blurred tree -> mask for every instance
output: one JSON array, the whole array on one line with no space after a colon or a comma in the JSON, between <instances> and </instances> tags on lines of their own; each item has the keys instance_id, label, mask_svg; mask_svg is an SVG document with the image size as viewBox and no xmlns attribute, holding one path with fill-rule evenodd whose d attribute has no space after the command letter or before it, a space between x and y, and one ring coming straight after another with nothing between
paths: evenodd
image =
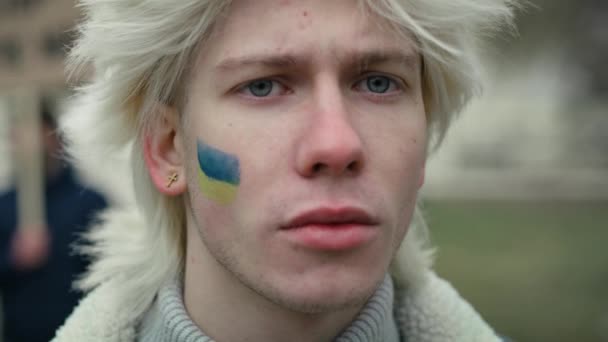
<instances>
[{"instance_id":1,"label":"blurred tree","mask_svg":"<svg viewBox=\"0 0 608 342\"><path fill-rule=\"evenodd\" d=\"M577 39L573 40L573 52L577 55L580 66L586 71L589 87L590 95L600 97L605 97L608 93L608 2L604 0L584 0L579 2L580 6L575 23L575 30Z\"/></svg>"},{"instance_id":2,"label":"blurred tree","mask_svg":"<svg viewBox=\"0 0 608 342\"><path fill-rule=\"evenodd\" d=\"M553 101L560 106L554 116L561 127L560 139L554 143L561 145L562 149L559 166L591 168L604 168L608 166L608 0L531 0L531 5L519 15L517 25L519 33L518 39L498 42L497 49L502 56L502 62L497 67L501 75L510 75L515 70L520 70L534 61L543 61L539 66L555 63L560 67L556 70L548 69L543 72L554 72L559 75L544 75L545 87L557 87L565 89L565 94L555 93ZM545 89L536 87L529 95L529 100L536 97ZM533 82L529 79L518 82ZM558 85L549 83L558 81Z\"/></svg>"}]
</instances>

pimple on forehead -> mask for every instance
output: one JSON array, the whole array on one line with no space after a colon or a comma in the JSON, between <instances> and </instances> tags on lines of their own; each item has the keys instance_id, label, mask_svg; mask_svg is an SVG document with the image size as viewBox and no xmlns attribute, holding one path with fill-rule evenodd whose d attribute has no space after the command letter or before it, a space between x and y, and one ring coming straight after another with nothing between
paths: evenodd
<instances>
[{"instance_id":1,"label":"pimple on forehead","mask_svg":"<svg viewBox=\"0 0 608 342\"><path fill-rule=\"evenodd\" d=\"M312 26L312 19L310 15L309 17L309 11L305 10L302 10L300 16L298 20L298 28L302 30L306 29Z\"/></svg>"}]
</instances>

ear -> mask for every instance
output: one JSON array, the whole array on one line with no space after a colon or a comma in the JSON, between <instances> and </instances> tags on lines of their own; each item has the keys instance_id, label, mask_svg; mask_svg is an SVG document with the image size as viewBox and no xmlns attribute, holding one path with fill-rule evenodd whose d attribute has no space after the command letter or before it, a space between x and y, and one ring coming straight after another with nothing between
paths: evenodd
<instances>
[{"instance_id":1,"label":"ear","mask_svg":"<svg viewBox=\"0 0 608 342\"><path fill-rule=\"evenodd\" d=\"M143 148L145 162L150 176L158 191L169 196L176 196L185 192L187 186L185 172L185 155L183 139L183 135L179 126L179 119L177 111L173 108L159 103L158 108L162 117L148 130L144 137Z\"/></svg>"}]
</instances>

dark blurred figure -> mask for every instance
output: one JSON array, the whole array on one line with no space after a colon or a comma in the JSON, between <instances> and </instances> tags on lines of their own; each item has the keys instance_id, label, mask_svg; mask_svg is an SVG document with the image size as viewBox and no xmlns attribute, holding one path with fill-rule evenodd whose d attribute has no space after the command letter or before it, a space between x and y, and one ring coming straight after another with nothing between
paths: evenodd
<instances>
[{"instance_id":1,"label":"dark blurred figure","mask_svg":"<svg viewBox=\"0 0 608 342\"><path fill-rule=\"evenodd\" d=\"M46 342L52 339L57 328L61 325L77 303L81 294L72 288L72 281L87 268L87 260L73 252L73 244L79 239L98 211L106 206L106 201L101 195L78 183L74 176L72 168L61 159L62 151L61 141L56 132L56 122L47 103L42 103L42 139L44 152L46 227L29 227L25 229L17 229L17 201L15 188L0 196L0 293L2 297L4 342Z\"/></svg>"},{"instance_id":2,"label":"dark blurred figure","mask_svg":"<svg viewBox=\"0 0 608 342\"><path fill-rule=\"evenodd\" d=\"M606 0L585 0L577 4L581 7L575 31L577 35L575 42L575 53L579 54L579 59L587 75L589 83L590 91L593 95L604 99L608 94L608 4Z\"/></svg>"},{"instance_id":3,"label":"dark blurred figure","mask_svg":"<svg viewBox=\"0 0 608 342\"><path fill-rule=\"evenodd\" d=\"M573 35L572 44L568 50L578 67L582 81L571 107L566 109L567 127L576 127L576 132L569 137L571 150L567 151L571 163L575 165L592 165L599 168L608 168L608 117L605 110L608 105L608 0L583 0L575 2L579 9L573 12L571 16L574 23L570 29ZM581 120L581 114L584 114L584 120Z\"/></svg>"}]
</instances>

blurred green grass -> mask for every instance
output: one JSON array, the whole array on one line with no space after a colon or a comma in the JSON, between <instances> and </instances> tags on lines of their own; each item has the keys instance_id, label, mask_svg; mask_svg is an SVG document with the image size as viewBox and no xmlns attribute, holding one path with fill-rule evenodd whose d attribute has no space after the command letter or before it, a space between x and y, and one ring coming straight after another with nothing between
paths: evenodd
<instances>
[{"instance_id":1,"label":"blurred green grass","mask_svg":"<svg viewBox=\"0 0 608 342\"><path fill-rule=\"evenodd\" d=\"M608 341L608 201L549 202L455 201L426 201L425 209L433 242L437 249L436 269L440 275L448 279L497 331L517 341Z\"/></svg>"}]
</instances>

